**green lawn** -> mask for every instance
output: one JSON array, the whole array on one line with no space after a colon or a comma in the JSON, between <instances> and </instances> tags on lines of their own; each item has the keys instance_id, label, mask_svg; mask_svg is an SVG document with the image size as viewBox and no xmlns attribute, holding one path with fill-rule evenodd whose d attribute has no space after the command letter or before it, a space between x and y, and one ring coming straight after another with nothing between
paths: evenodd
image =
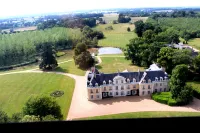
<instances>
[{"instance_id":1,"label":"green lawn","mask_svg":"<svg viewBox=\"0 0 200 133\"><path fill-rule=\"evenodd\" d=\"M59 64L59 67L54 71L69 73L77 75L84 76L86 71L82 70L78 68L77 69L77 65L76 67L74 61L69 61L71 62L62 63L64 64Z\"/></svg>"},{"instance_id":2,"label":"green lawn","mask_svg":"<svg viewBox=\"0 0 200 133\"><path fill-rule=\"evenodd\" d=\"M125 48L126 44L128 44L130 39L137 37L137 35L133 31L135 27L133 27L135 26L128 23L124 24L112 24L98 25L98 26L94 28L103 32L105 36L105 38L101 40L99 40L99 44L97 45L101 46L105 46L104 47L108 46L115 47L120 47ZM112 26L113 28L113 30L105 30L106 26L107 28L108 26ZM129 32L127 31L127 27L130 27L131 28L131 32Z\"/></svg>"},{"instance_id":3,"label":"green lawn","mask_svg":"<svg viewBox=\"0 0 200 133\"><path fill-rule=\"evenodd\" d=\"M138 71L138 69L143 70L145 69L143 67L139 67L134 65L132 65L130 60L127 60L123 57L101 57L102 61L103 62L99 65L97 65L97 67L101 72L108 73L118 72L118 70L121 71L123 71L127 69L129 71Z\"/></svg>"},{"instance_id":4,"label":"green lawn","mask_svg":"<svg viewBox=\"0 0 200 133\"><path fill-rule=\"evenodd\" d=\"M188 44L193 47L199 50L200 50L200 38L194 38L196 39L192 39L188 41Z\"/></svg>"},{"instance_id":5,"label":"green lawn","mask_svg":"<svg viewBox=\"0 0 200 133\"><path fill-rule=\"evenodd\" d=\"M93 120L108 119L118 119L133 118L151 118L166 117L179 117L200 116L200 113L198 112L169 112L167 111L163 112L159 111L161 112L140 112L126 113L116 114L110 115L98 116L86 118L82 118L79 120Z\"/></svg>"},{"instance_id":6,"label":"green lawn","mask_svg":"<svg viewBox=\"0 0 200 133\"><path fill-rule=\"evenodd\" d=\"M75 80L66 76L55 74L36 73L36 74L31 73L27 73L25 74L16 74L0 76L0 93L0 105L1 109L11 116L12 114L17 112L21 112L24 105L27 100L32 96L36 96L43 95L50 96L51 93L57 90L61 90L64 91L64 95L61 97L55 98L58 103L61 107L64 118L66 118L71 103L72 95L74 90L75 84Z\"/></svg>"}]
</instances>

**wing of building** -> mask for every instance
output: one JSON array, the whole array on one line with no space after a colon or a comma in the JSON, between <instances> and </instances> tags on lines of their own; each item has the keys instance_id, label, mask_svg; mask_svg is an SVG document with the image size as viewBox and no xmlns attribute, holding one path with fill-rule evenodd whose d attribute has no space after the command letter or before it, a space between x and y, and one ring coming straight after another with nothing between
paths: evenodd
<instances>
[{"instance_id":1,"label":"wing of building","mask_svg":"<svg viewBox=\"0 0 200 133\"><path fill-rule=\"evenodd\" d=\"M114 97L127 96L143 96L150 95L154 92L156 92L169 91L168 84L168 77L167 73L163 71L163 69L158 67L156 64L152 64L149 69L145 71L129 72L128 71L113 73L108 74L100 73L96 68L92 68L90 73L89 73L87 78L87 82L88 100L100 100L106 98Z\"/></svg>"}]
</instances>

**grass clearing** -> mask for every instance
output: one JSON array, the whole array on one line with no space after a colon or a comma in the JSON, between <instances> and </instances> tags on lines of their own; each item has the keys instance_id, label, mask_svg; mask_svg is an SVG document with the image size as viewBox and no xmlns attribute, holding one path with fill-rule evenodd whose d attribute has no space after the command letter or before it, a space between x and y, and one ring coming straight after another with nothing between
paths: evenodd
<instances>
[{"instance_id":1,"label":"grass clearing","mask_svg":"<svg viewBox=\"0 0 200 133\"><path fill-rule=\"evenodd\" d=\"M77 75L84 76L86 71L82 70L78 68L77 69L77 65L76 67L74 61L70 61L59 65L58 69L57 67L55 71L61 72L74 74Z\"/></svg>"},{"instance_id":2,"label":"grass clearing","mask_svg":"<svg viewBox=\"0 0 200 133\"><path fill-rule=\"evenodd\" d=\"M57 90L61 90L64 91L64 95L61 97L55 98L58 103L61 107L62 112L64 116L64 118L66 118L71 103L72 95L74 90L75 84L75 80L66 76L62 75L55 74L39 73L26 73L24 74L16 74L0 76L0 93L0 105L1 109L7 113L11 116L12 114L17 112L21 112L24 105L28 99L32 96L37 96L41 95L50 96L51 93Z\"/></svg>"},{"instance_id":3,"label":"grass clearing","mask_svg":"<svg viewBox=\"0 0 200 133\"><path fill-rule=\"evenodd\" d=\"M102 61L102 63L96 66L99 71L106 73L112 73L116 72L114 73L118 72L118 70L121 72L127 69L129 71L138 71L139 68L141 71L145 69L143 67L139 67L134 65L132 65L130 60L127 60L123 57L101 57Z\"/></svg>"},{"instance_id":4,"label":"grass clearing","mask_svg":"<svg viewBox=\"0 0 200 133\"><path fill-rule=\"evenodd\" d=\"M191 39L188 41L188 45L189 45L199 50L200 50L200 38L194 38L196 39Z\"/></svg>"},{"instance_id":5,"label":"grass clearing","mask_svg":"<svg viewBox=\"0 0 200 133\"><path fill-rule=\"evenodd\" d=\"M84 118L79 119L82 120L94 120L111 119L119 119L136 118L151 118L168 117L187 117L196 116L200 116L200 113L198 112L176 112L172 111L174 112L165 111L161 112L163 111L157 111L153 112L141 112L125 113L117 114L109 115L99 116Z\"/></svg>"},{"instance_id":6,"label":"grass clearing","mask_svg":"<svg viewBox=\"0 0 200 133\"><path fill-rule=\"evenodd\" d=\"M104 47L108 46L115 47L120 47L125 48L126 44L128 44L130 39L135 38L137 37L136 33L133 31L135 27L133 24L125 23L127 24L111 24L99 25L94 29L102 31L104 33L105 37L104 39L99 40L99 46L104 46ZM113 28L113 30L106 30L105 28L109 26L112 26ZM127 29L129 27L131 28L131 32L128 32Z\"/></svg>"}]
</instances>

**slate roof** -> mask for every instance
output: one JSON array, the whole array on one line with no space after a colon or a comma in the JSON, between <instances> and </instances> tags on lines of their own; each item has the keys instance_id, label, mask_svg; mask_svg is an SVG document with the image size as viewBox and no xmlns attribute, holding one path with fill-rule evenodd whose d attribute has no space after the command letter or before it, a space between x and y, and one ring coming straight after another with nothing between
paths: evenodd
<instances>
[{"instance_id":1,"label":"slate roof","mask_svg":"<svg viewBox=\"0 0 200 133\"><path fill-rule=\"evenodd\" d=\"M104 73L96 74L96 78L95 76L91 82L93 87L94 87L97 82L99 86L100 85L103 85L103 81L105 80L107 85L108 83L109 85L109 81L110 79L113 83L113 79L115 76L119 76L118 75L123 77L127 79L129 78L130 82L133 82L133 78L135 78L137 83L138 82L139 82L143 76L144 72L123 72L119 73L105 74ZM155 77L159 78L159 80L161 76L164 80L166 75L167 78L167 76L164 71L146 71L147 75L146 75L145 79L147 82L150 78L152 82L153 81L155 80ZM87 85L91 84L88 81Z\"/></svg>"}]
</instances>

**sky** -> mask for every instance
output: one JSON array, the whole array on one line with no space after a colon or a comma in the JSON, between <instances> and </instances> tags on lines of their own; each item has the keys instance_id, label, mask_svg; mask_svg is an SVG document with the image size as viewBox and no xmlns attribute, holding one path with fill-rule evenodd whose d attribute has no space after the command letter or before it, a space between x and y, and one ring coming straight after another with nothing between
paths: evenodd
<instances>
[{"instance_id":1,"label":"sky","mask_svg":"<svg viewBox=\"0 0 200 133\"><path fill-rule=\"evenodd\" d=\"M200 6L200 0L1 0L0 15L0 17L14 16L32 14L45 13L54 12L58 12L73 11L78 10L93 9L97 9L118 8L125 8L146 7L183 7Z\"/></svg>"}]
</instances>

